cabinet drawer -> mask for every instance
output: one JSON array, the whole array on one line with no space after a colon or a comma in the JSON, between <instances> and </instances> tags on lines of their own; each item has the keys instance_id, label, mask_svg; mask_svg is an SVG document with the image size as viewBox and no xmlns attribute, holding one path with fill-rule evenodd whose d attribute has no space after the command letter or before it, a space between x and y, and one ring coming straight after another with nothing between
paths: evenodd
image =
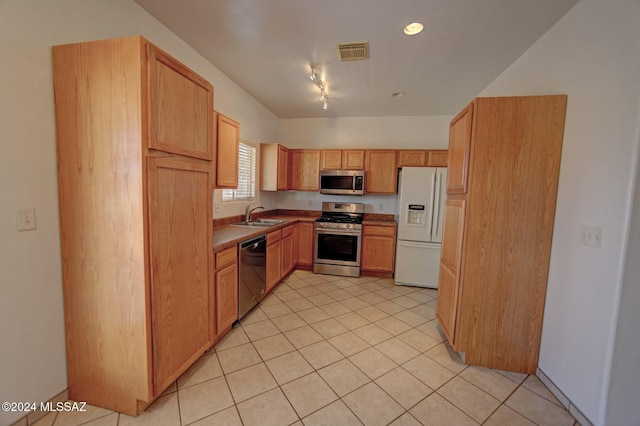
<instances>
[{"instance_id":1,"label":"cabinet drawer","mask_svg":"<svg viewBox=\"0 0 640 426\"><path fill-rule=\"evenodd\" d=\"M293 234L294 226L292 225L286 227L281 229L282 234L281 235L283 239Z\"/></svg>"},{"instance_id":2,"label":"cabinet drawer","mask_svg":"<svg viewBox=\"0 0 640 426\"><path fill-rule=\"evenodd\" d=\"M236 262L237 256L237 247L231 247L215 254L215 268L220 269L228 265Z\"/></svg>"},{"instance_id":3,"label":"cabinet drawer","mask_svg":"<svg viewBox=\"0 0 640 426\"><path fill-rule=\"evenodd\" d=\"M274 231L267 234L267 246L278 243L281 239L281 230L276 230L278 231Z\"/></svg>"},{"instance_id":4,"label":"cabinet drawer","mask_svg":"<svg viewBox=\"0 0 640 426\"><path fill-rule=\"evenodd\" d=\"M369 235L384 236L395 237L395 227L391 226L366 226L366 224L363 228L363 235Z\"/></svg>"}]
</instances>

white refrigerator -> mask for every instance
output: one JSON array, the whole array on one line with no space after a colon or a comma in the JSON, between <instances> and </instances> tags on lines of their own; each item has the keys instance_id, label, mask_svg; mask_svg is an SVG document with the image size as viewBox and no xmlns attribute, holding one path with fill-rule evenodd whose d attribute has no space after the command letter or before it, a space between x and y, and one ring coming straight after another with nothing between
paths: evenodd
<instances>
[{"instance_id":1,"label":"white refrigerator","mask_svg":"<svg viewBox=\"0 0 640 426\"><path fill-rule=\"evenodd\" d=\"M403 167L399 173L398 220L398 231L396 252L395 285L407 285L432 288L437 288L438 284L444 208L444 203L446 195L447 168L419 167Z\"/></svg>"}]
</instances>

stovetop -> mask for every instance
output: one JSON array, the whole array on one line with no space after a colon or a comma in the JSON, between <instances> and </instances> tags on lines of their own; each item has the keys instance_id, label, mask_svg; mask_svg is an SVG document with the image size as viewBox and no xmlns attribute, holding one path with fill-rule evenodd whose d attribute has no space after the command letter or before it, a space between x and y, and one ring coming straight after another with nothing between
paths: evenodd
<instances>
[{"instance_id":1,"label":"stovetop","mask_svg":"<svg viewBox=\"0 0 640 426\"><path fill-rule=\"evenodd\" d=\"M316 220L317 222L336 223L362 223L363 215L351 215L328 213L330 214L323 213L323 215Z\"/></svg>"},{"instance_id":2,"label":"stovetop","mask_svg":"<svg viewBox=\"0 0 640 426\"><path fill-rule=\"evenodd\" d=\"M322 215L316 221L316 227L330 229L342 229L361 230L364 214L364 204L358 203L345 203L323 202L322 207Z\"/></svg>"}]
</instances>

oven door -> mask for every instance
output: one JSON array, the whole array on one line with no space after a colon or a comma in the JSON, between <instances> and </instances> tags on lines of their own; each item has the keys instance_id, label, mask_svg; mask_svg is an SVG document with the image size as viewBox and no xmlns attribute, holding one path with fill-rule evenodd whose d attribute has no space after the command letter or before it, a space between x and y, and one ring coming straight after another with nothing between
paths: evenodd
<instances>
[{"instance_id":1,"label":"oven door","mask_svg":"<svg viewBox=\"0 0 640 426\"><path fill-rule=\"evenodd\" d=\"M332 229L323 229L315 228L316 237L315 240L314 263L325 264L353 266L360 266L361 235L361 231Z\"/></svg>"}]
</instances>

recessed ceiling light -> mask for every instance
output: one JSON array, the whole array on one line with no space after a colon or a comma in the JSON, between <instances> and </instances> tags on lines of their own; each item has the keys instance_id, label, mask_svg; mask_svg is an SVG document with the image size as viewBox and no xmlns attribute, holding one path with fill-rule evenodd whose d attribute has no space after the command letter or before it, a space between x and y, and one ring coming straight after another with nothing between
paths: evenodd
<instances>
[{"instance_id":1,"label":"recessed ceiling light","mask_svg":"<svg viewBox=\"0 0 640 426\"><path fill-rule=\"evenodd\" d=\"M391 96L396 98L398 97L402 97L404 94L404 92L395 92L391 94Z\"/></svg>"},{"instance_id":2,"label":"recessed ceiling light","mask_svg":"<svg viewBox=\"0 0 640 426\"><path fill-rule=\"evenodd\" d=\"M422 25L424 24L417 22L413 22L415 23L411 23L404 27L404 34L411 36L416 35L423 31L424 26Z\"/></svg>"}]
</instances>

